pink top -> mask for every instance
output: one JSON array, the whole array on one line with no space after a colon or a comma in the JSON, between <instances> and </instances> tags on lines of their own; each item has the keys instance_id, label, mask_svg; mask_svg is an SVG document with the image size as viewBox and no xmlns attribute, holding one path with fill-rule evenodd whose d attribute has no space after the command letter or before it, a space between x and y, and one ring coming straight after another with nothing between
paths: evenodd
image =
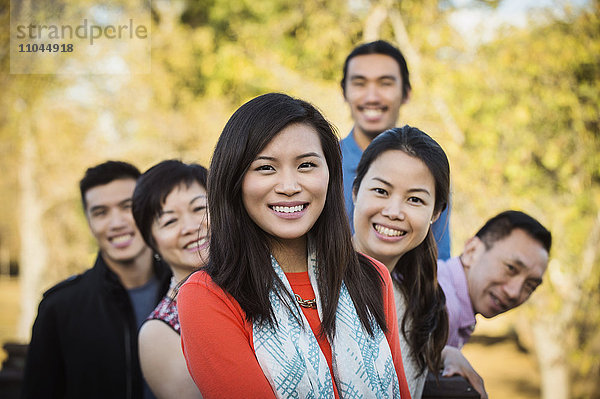
<instances>
[{"instance_id":1,"label":"pink top","mask_svg":"<svg viewBox=\"0 0 600 399\"><path fill-rule=\"evenodd\" d=\"M443 290L446 297L446 304L448 313L449 325L449 331L447 344L460 349L469 339L474 329L476 321L469 294L467 281L463 266L459 257L454 257L446 261L438 260L437 278L439 283Z\"/></svg>"}]
</instances>

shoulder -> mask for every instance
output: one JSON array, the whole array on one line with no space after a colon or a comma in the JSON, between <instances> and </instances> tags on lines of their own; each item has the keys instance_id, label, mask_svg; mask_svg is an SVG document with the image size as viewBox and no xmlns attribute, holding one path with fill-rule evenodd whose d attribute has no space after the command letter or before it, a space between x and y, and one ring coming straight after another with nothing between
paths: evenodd
<instances>
[{"instance_id":1,"label":"shoulder","mask_svg":"<svg viewBox=\"0 0 600 399\"><path fill-rule=\"evenodd\" d=\"M464 273L462 270L462 265L459 257L455 257L447 260L446 261L438 259L437 266L437 275L440 285L444 286L449 285L453 285L454 278L457 276L457 273Z\"/></svg>"},{"instance_id":2,"label":"shoulder","mask_svg":"<svg viewBox=\"0 0 600 399\"><path fill-rule=\"evenodd\" d=\"M238 302L227 292L217 284L213 280L206 272L201 270L193 273L181 287L177 295L177 301L180 319L185 317L185 312L200 308L197 305L202 302L202 308L229 308L237 312L242 312L241 308Z\"/></svg>"},{"instance_id":3,"label":"shoulder","mask_svg":"<svg viewBox=\"0 0 600 399\"><path fill-rule=\"evenodd\" d=\"M380 274L389 276L389 272L384 264L377 260L363 253L358 253L361 255L369 261L369 262Z\"/></svg>"},{"instance_id":4,"label":"shoulder","mask_svg":"<svg viewBox=\"0 0 600 399\"><path fill-rule=\"evenodd\" d=\"M349 134L340 140L340 145L342 148L346 147L353 141L352 132L352 130Z\"/></svg>"},{"instance_id":5,"label":"shoulder","mask_svg":"<svg viewBox=\"0 0 600 399\"><path fill-rule=\"evenodd\" d=\"M44 292L42 302L57 301L66 299L69 300L74 296L81 292L89 293L89 285L88 281L90 278L91 268L83 273L71 276L55 285Z\"/></svg>"},{"instance_id":6,"label":"shoulder","mask_svg":"<svg viewBox=\"0 0 600 399\"><path fill-rule=\"evenodd\" d=\"M140 343L152 343L161 342L165 339L171 339L175 338L179 341L179 334L172 329L169 325L162 321L157 319L152 319L144 322L139 332L139 339Z\"/></svg>"},{"instance_id":7,"label":"shoulder","mask_svg":"<svg viewBox=\"0 0 600 399\"><path fill-rule=\"evenodd\" d=\"M81 274L71 276L55 285L47 290L43 295L44 298L58 293L67 291L73 288L80 282L82 278L82 274Z\"/></svg>"},{"instance_id":8,"label":"shoulder","mask_svg":"<svg viewBox=\"0 0 600 399\"><path fill-rule=\"evenodd\" d=\"M353 131L351 131L346 137L340 140L340 146L343 153L348 154L362 154L362 151L356 142L353 135Z\"/></svg>"}]
</instances>

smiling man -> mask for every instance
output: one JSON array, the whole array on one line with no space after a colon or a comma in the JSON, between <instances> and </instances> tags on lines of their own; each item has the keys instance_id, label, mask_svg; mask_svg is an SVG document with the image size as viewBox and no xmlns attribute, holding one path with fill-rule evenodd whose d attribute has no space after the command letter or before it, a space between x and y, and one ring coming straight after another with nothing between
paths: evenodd
<instances>
[{"instance_id":1,"label":"smiling man","mask_svg":"<svg viewBox=\"0 0 600 399\"><path fill-rule=\"evenodd\" d=\"M353 214L352 185L362 153L372 140L385 130L395 127L398 119L401 106L409 100L411 89L407 64L402 53L388 42L380 40L357 46L346 58L341 85L344 97L349 106L354 123L354 127L348 136L340 141L343 158L343 174L346 208L353 231ZM450 255L449 207L447 207L433 225L433 232L438 245L438 259L448 259Z\"/></svg>"},{"instance_id":2,"label":"smiling man","mask_svg":"<svg viewBox=\"0 0 600 399\"><path fill-rule=\"evenodd\" d=\"M510 210L501 213L486 222L476 235L467 241L462 254L445 262L438 260L438 280L446 295L449 320L449 330L448 345L459 349L467 342L475 326L475 315L480 313L483 317L491 318L518 306L525 302L541 283L547 267L552 238L550 232L536 220L523 212Z\"/></svg>"},{"instance_id":3,"label":"smiling man","mask_svg":"<svg viewBox=\"0 0 600 399\"><path fill-rule=\"evenodd\" d=\"M132 195L140 172L136 167L124 162L109 161L88 169L80 184L81 193L86 219L99 248L99 252L94 267L81 274L59 283L44 294L33 329L26 365L23 392L23 398L57 397L68 398L148 398L153 397L143 380L139 365L137 339L139 327L168 289L170 273L162 262L153 261L152 252L145 244L135 224L131 211Z\"/></svg>"}]
</instances>

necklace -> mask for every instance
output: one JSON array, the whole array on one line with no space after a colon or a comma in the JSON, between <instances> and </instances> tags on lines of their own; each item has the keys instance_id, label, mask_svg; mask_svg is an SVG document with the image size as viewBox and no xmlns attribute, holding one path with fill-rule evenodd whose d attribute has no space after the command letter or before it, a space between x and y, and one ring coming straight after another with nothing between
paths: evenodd
<instances>
[{"instance_id":1,"label":"necklace","mask_svg":"<svg viewBox=\"0 0 600 399\"><path fill-rule=\"evenodd\" d=\"M306 308L310 308L315 309L317 308L316 299L308 300L303 299L300 295L296 294L294 294L297 301L300 306Z\"/></svg>"}]
</instances>

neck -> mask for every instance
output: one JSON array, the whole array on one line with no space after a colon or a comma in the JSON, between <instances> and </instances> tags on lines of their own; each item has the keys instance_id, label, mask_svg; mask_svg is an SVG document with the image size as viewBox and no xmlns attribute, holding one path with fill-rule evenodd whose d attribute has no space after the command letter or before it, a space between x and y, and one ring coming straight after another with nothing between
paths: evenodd
<instances>
[{"instance_id":1,"label":"neck","mask_svg":"<svg viewBox=\"0 0 600 399\"><path fill-rule=\"evenodd\" d=\"M307 243L306 236L294 240L276 241L272 241L271 246L271 252L285 273L301 272L305 272L308 270L307 263Z\"/></svg>"},{"instance_id":2,"label":"neck","mask_svg":"<svg viewBox=\"0 0 600 399\"><path fill-rule=\"evenodd\" d=\"M180 268L171 266L171 270L175 279L176 282L179 283L189 276L193 271L188 268Z\"/></svg>"},{"instance_id":3,"label":"neck","mask_svg":"<svg viewBox=\"0 0 600 399\"><path fill-rule=\"evenodd\" d=\"M353 234L352 240L353 238L353 246L356 251L371 257L384 264L390 273L392 272L402 255L392 257L388 257L376 256L365 250L355 238L357 236Z\"/></svg>"},{"instance_id":4,"label":"neck","mask_svg":"<svg viewBox=\"0 0 600 399\"><path fill-rule=\"evenodd\" d=\"M369 145L373 138L369 136L359 128L355 125L353 129L353 133L354 139L357 144L362 151L364 151L368 145Z\"/></svg>"},{"instance_id":5,"label":"neck","mask_svg":"<svg viewBox=\"0 0 600 399\"><path fill-rule=\"evenodd\" d=\"M145 284L150 280L154 273L152 258L152 253L148 247L142 253L135 258L129 261L120 262L109 259L106 257L103 258L109 269L115 273L125 288L126 289L131 289L139 287Z\"/></svg>"}]
</instances>

